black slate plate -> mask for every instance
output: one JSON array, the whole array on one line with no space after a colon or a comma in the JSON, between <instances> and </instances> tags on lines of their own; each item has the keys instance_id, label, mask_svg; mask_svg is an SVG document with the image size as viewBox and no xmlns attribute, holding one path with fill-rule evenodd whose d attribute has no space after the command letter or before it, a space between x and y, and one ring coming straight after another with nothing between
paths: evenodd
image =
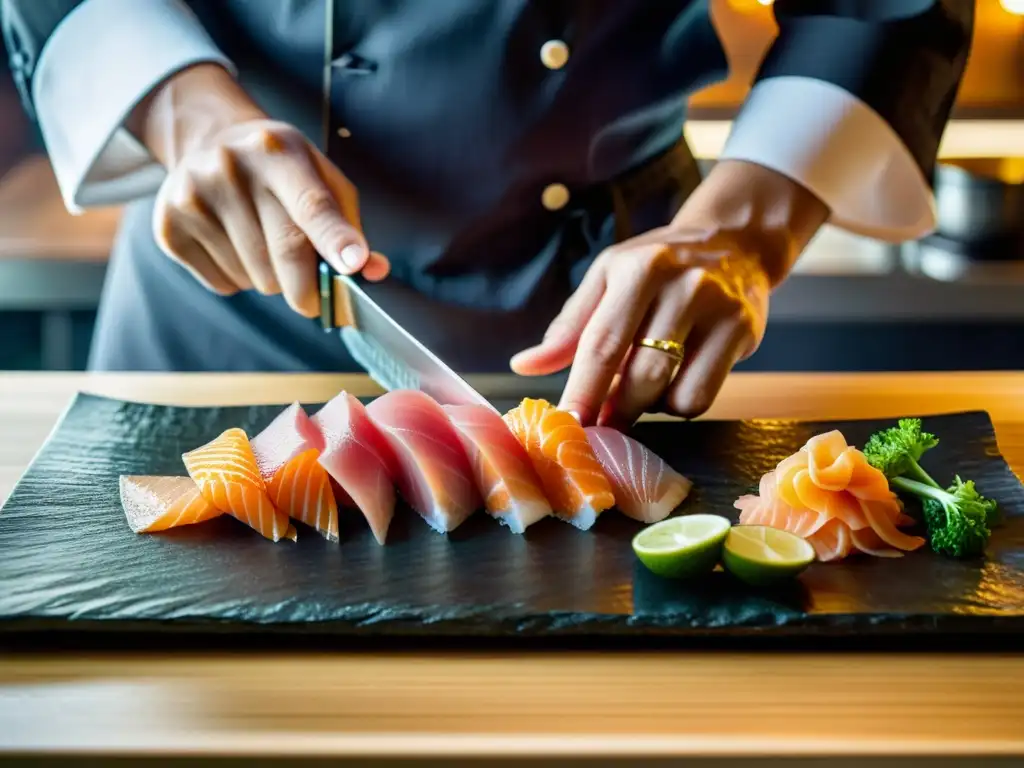
<instances>
[{"instance_id":1,"label":"black slate plate","mask_svg":"<svg viewBox=\"0 0 1024 768\"><path fill-rule=\"evenodd\" d=\"M684 585L652 576L637 563L628 542L640 525L617 513L607 513L589 533L546 519L518 537L480 512L447 538L434 533L409 509L398 512L386 547L377 546L357 512L343 516L341 545L332 545L302 527L298 543L270 543L229 517L157 535L134 535L127 526L118 500L118 474L184 474L180 454L236 424L255 435L281 407L176 408L79 395L0 511L0 637L93 633L215 636L230 633L329 638L332 645L398 637L454 642L461 638L519 640L567 637L604 641L660 638L868 638L909 632L969 636L1024 632L1024 489L999 454L989 416L975 412L925 418L925 425L943 440L926 461L938 479L960 473L1002 503L1008 521L994 534L986 560L954 561L923 550L897 560L858 558L839 564L815 564L786 590L759 593L718 572L699 584ZM695 490L681 510L734 515L733 499L755 488L760 475L819 431L839 427L856 446L888 422L652 422L636 425L634 435L695 481Z\"/></svg>"}]
</instances>

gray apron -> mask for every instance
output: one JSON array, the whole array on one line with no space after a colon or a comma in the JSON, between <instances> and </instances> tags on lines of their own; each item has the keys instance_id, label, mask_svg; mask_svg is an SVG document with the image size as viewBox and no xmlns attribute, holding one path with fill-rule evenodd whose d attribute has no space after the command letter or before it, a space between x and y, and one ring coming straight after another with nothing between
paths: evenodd
<instances>
[{"instance_id":1,"label":"gray apron","mask_svg":"<svg viewBox=\"0 0 1024 768\"><path fill-rule=\"evenodd\" d=\"M242 84L273 117L294 123L327 152L359 190L363 225L371 246L392 259L392 276L370 289L381 304L455 368L464 372L504 372L512 355L537 341L601 249L623 238L667 223L699 181L698 168L682 137L686 95L726 75L726 60L710 22L706 0L635 3L610 0L195 0L190 4L239 70ZM247 293L225 298L208 293L183 270L160 253L151 236L152 199L128 205L112 256L89 363L93 370L250 371L358 371L336 335L290 311L282 298Z\"/></svg>"}]
</instances>

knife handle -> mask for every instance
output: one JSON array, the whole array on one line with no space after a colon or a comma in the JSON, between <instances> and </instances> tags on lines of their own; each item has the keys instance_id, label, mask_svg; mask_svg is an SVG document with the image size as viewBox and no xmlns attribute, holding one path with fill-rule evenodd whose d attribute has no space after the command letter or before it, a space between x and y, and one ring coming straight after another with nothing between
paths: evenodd
<instances>
[{"instance_id":1,"label":"knife handle","mask_svg":"<svg viewBox=\"0 0 1024 768\"><path fill-rule=\"evenodd\" d=\"M323 330L328 333L336 329L335 314L335 283L334 279L335 273L333 268L320 256L318 266L318 270L320 302L320 320Z\"/></svg>"}]
</instances>

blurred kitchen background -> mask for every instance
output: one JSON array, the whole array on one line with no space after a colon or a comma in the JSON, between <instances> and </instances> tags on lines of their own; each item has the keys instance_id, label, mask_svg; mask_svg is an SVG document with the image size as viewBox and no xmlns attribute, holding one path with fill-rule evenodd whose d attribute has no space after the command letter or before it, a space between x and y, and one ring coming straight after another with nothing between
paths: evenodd
<instances>
[{"instance_id":1,"label":"blurred kitchen background","mask_svg":"<svg viewBox=\"0 0 1024 768\"><path fill-rule=\"evenodd\" d=\"M1024 0L978 0L975 40L968 70L941 152L935 183L940 220L936 236L893 246L826 230L815 240L796 273L773 297L770 328L762 349L741 368L764 370L877 370L1024 369ZM3 52L0 73L0 369L84 369L107 258L120 214L116 209L94 211L72 218L63 207L37 133L22 111ZM763 51L775 34L769 0L712 0L734 68L731 78L692 99L692 118L686 130L695 153L706 164L712 164Z\"/></svg>"}]
</instances>

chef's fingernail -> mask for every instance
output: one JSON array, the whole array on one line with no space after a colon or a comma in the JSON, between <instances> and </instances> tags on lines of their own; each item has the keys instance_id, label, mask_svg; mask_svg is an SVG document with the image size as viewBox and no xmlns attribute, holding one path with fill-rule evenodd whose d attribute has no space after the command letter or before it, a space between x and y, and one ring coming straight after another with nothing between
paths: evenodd
<instances>
[{"instance_id":1,"label":"chef's fingernail","mask_svg":"<svg viewBox=\"0 0 1024 768\"><path fill-rule=\"evenodd\" d=\"M339 255L342 262L347 268L354 270L360 269L366 261L366 250L357 244L351 244L342 249Z\"/></svg>"}]
</instances>

